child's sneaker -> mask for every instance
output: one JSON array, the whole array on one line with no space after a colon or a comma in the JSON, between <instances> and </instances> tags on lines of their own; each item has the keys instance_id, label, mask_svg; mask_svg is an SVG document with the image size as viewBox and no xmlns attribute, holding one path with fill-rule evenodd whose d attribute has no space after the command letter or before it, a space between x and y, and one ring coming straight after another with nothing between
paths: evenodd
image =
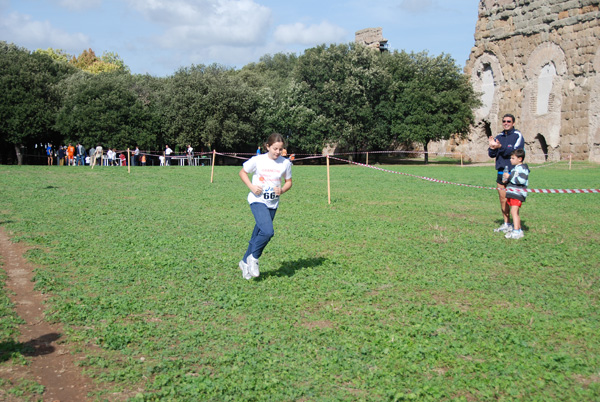
<instances>
[{"instance_id":1,"label":"child's sneaker","mask_svg":"<svg viewBox=\"0 0 600 402\"><path fill-rule=\"evenodd\" d=\"M519 239L524 237L524 234L522 229L520 230L514 230L510 232L506 233L505 238L510 239Z\"/></svg>"},{"instance_id":2,"label":"child's sneaker","mask_svg":"<svg viewBox=\"0 0 600 402\"><path fill-rule=\"evenodd\" d=\"M259 260L255 258L251 253L247 258L248 270L249 275L253 277L257 277L260 275L259 268Z\"/></svg>"},{"instance_id":3,"label":"child's sneaker","mask_svg":"<svg viewBox=\"0 0 600 402\"><path fill-rule=\"evenodd\" d=\"M247 280L249 280L253 277L249 274L248 269L248 264L247 264L242 260L240 260L239 264L238 264L240 269L242 270L243 278Z\"/></svg>"},{"instance_id":4,"label":"child's sneaker","mask_svg":"<svg viewBox=\"0 0 600 402\"><path fill-rule=\"evenodd\" d=\"M494 232L499 232L508 233L512 231L513 229L513 228L512 224L504 222L499 228L494 229Z\"/></svg>"}]
</instances>

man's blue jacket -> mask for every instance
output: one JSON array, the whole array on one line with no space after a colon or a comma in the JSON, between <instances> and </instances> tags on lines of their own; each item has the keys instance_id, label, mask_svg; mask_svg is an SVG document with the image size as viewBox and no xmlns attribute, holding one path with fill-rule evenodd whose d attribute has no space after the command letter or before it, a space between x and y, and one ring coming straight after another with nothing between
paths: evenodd
<instances>
[{"instance_id":1,"label":"man's blue jacket","mask_svg":"<svg viewBox=\"0 0 600 402\"><path fill-rule=\"evenodd\" d=\"M496 158L495 168L499 171L503 171L507 165L510 172L514 166L510 163L510 154L516 149L524 149L524 139L522 134L514 128L510 130L502 132L495 137L501 144L501 148L495 149L488 148L488 155L493 158Z\"/></svg>"}]
</instances>

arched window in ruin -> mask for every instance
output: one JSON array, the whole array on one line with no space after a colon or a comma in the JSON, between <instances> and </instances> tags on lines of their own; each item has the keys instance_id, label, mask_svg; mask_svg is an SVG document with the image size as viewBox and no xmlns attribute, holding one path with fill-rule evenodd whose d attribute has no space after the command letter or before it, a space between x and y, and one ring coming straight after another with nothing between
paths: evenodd
<instances>
[{"instance_id":1,"label":"arched window in ruin","mask_svg":"<svg viewBox=\"0 0 600 402\"><path fill-rule=\"evenodd\" d=\"M548 159L553 160L559 157L561 148L561 138L561 110L563 91L567 77L567 65L565 53L560 46L551 42L545 42L536 47L527 60L527 64L524 69L525 74L521 122L519 128L526 138L526 142L530 141L532 146L538 146L537 142L531 136L542 132L547 146L549 155Z\"/></svg>"},{"instance_id":2,"label":"arched window in ruin","mask_svg":"<svg viewBox=\"0 0 600 402\"><path fill-rule=\"evenodd\" d=\"M483 121L484 125L483 129L486 136L486 138L488 138L492 136L493 134L491 130L491 126L489 122L487 121Z\"/></svg>"},{"instance_id":3,"label":"arched window in ruin","mask_svg":"<svg viewBox=\"0 0 600 402\"><path fill-rule=\"evenodd\" d=\"M481 108L481 111L483 115L487 116L489 113L493 104L495 87L494 81L493 70L489 64L485 64L482 69L478 74L481 81L481 89L483 93L481 99L483 104Z\"/></svg>"},{"instance_id":4,"label":"arched window in ruin","mask_svg":"<svg viewBox=\"0 0 600 402\"><path fill-rule=\"evenodd\" d=\"M552 90L554 78L556 77L556 68L553 63L548 63L542 67L541 71L538 77L537 88L538 91L537 96L537 102L536 115L544 115L550 111L552 100Z\"/></svg>"},{"instance_id":5,"label":"arched window in ruin","mask_svg":"<svg viewBox=\"0 0 600 402\"><path fill-rule=\"evenodd\" d=\"M541 149L541 154L542 152L544 156L544 160L548 160L548 147L544 136L540 133L538 133L535 138L535 141L539 143L535 145L538 145L539 149Z\"/></svg>"}]
</instances>

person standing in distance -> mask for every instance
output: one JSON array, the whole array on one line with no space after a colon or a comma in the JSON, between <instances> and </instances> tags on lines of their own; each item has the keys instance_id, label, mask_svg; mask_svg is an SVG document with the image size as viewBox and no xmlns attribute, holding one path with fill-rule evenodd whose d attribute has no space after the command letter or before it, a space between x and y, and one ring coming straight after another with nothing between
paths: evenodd
<instances>
[{"instance_id":1,"label":"person standing in distance","mask_svg":"<svg viewBox=\"0 0 600 402\"><path fill-rule=\"evenodd\" d=\"M191 144L188 144L186 151L187 160L188 162L188 166L192 166L193 162L193 146L192 148Z\"/></svg>"},{"instance_id":2,"label":"person standing in distance","mask_svg":"<svg viewBox=\"0 0 600 402\"><path fill-rule=\"evenodd\" d=\"M165 155L165 164L166 166L170 166L171 164L171 153L173 152L169 146L167 144L165 147L164 157Z\"/></svg>"},{"instance_id":3,"label":"person standing in distance","mask_svg":"<svg viewBox=\"0 0 600 402\"><path fill-rule=\"evenodd\" d=\"M250 190L247 199L255 220L255 224L247 250L238 265L242 272L243 278L248 280L260 275L258 260L261 256L264 249L274 234L273 223L280 196L292 188L292 177L291 162L287 159L282 157L281 153L284 148L284 139L280 133L272 133L265 144L267 152L253 157L245 162L239 173L241 180ZM253 174L250 181L249 174ZM282 178L284 183L282 187Z\"/></svg>"},{"instance_id":4,"label":"person standing in distance","mask_svg":"<svg viewBox=\"0 0 600 402\"><path fill-rule=\"evenodd\" d=\"M512 152L516 149L524 149L524 138L520 131L514 129L515 117L511 114L505 114L502 119L503 131L495 137L489 137L489 144L488 153L489 157L496 159L495 166L497 172L496 179L501 209L503 216L503 225L493 230L496 232L508 232L512 231L512 226L510 223L510 208L507 203L506 194L506 183L503 182L503 175L505 171L510 172L514 167L511 163L510 157Z\"/></svg>"},{"instance_id":5,"label":"person standing in distance","mask_svg":"<svg viewBox=\"0 0 600 402\"><path fill-rule=\"evenodd\" d=\"M48 143L46 149L48 166L52 166L53 164L54 149L53 148L51 143Z\"/></svg>"}]
</instances>

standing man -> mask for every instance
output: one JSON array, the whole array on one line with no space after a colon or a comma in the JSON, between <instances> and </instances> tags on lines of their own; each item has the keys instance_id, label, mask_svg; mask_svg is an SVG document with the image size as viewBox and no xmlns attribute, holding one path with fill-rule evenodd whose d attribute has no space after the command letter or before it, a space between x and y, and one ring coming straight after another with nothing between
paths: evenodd
<instances>
[{"instance_id":1,"label":"standing man","mask_svg":"<svg viewBox=\"0 0 600 402\"><path fill-rule=\"evenodd\" d=\"M193 160L193 149L189 143L186 152L186 154L189 166L192 166Z\"/></svg>"},{"instance_id":2,"label":"standing man","mask_svg":"<svg viewBox=\"0 0 600 402\"><path fill-rule=\"evenodd\" d=\"M138 146L136 146L135 149L132 160L132 166L137 166L139 161L139 157L140 151Z\"/></svg>"},{"instance_id":3,"label":"standing man","mask_svg":"<svg viewBox=\"0 0 600 402\"><path fill-rule=\"evenodd\" d=\"M512 226L509 222L510 210L506 197L506 183L503 183L503 173L511 171L514 166L511 164L510 155L516 149L524 149L524 139L522 134L514 128L515 119L512 114L505 114L502 119L503 131L495 137L490 136L488 154L491 157L496 159L495 166L497 172L496 179L501 209L503 216L503 225L493 230L496 232L507 232L512 231Z\"/></svg>"},{"instance_id":4,"label":"standing man","mask_svg":"<svg viewBox=\"0 0 600 402\"><path fill-rule=\"evenodd\" d=\"M165 150L165 164L166 166L170 166L171 156L170 156L173 151L172 151L168 145L166 145Z\"/></svg>"},{"instance_id":5,"label":"standing man","mask_svg":"<svg viewBox=\"0 0 600 402\"><path fill-rule=\"evenodd\" d=\"M85 149L80 142L79 142L76 149L77 151L76 164L81 166L85 166L85 156L86 152Z\"/></svg>"},{"instance_id":6,"label":"standing man","mask_svg":"<svg viewBox=\"0 0 600 402\"><path fill-rule=\"evenodd\" d=\"M63 166L65 165L66 151L64 146L62 145L60 145L58 151L58 161L57 161L59 166Z\"/></svg>"}]
</instances>

